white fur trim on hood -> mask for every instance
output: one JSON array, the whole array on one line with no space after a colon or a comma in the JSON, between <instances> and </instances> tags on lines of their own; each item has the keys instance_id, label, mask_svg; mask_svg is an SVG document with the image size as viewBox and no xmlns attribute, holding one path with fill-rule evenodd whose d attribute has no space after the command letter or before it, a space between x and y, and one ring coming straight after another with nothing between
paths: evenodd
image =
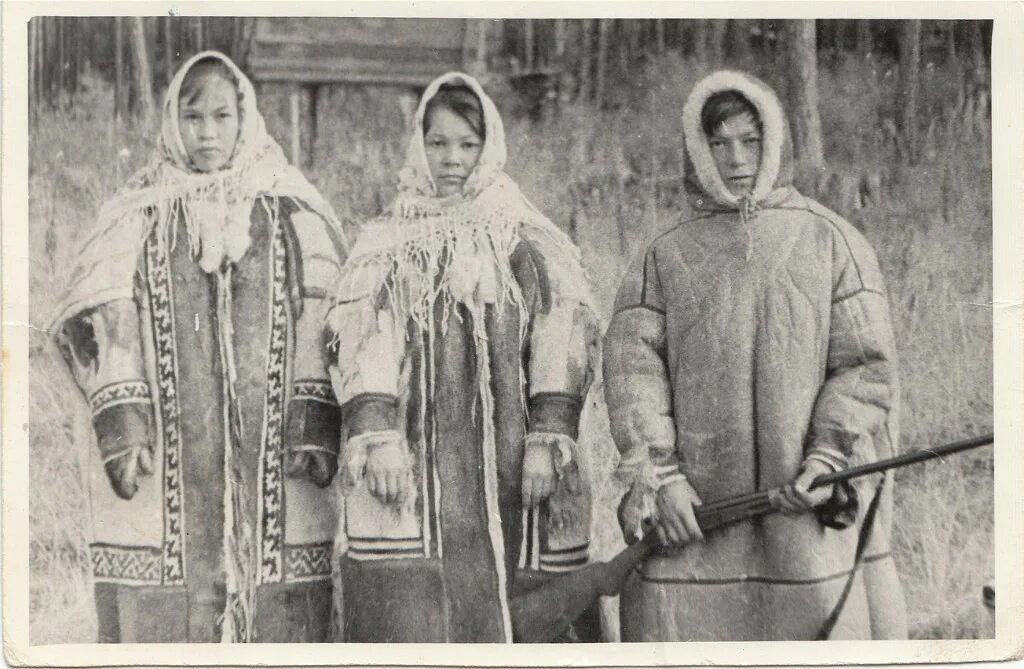
<instances>
[{"instance_id":1,"label":"white fur trim on hood","mask_svg":"<svg viewBox=\"0 0 1024 669\"><path fill-rule=\"evenodd\" d=\"M721 205L739 207L742 198L731 193L723 181L712 156L709 145L701 124L701 114L706 101L716 93L733 90L741 94L753 104L759 114L762 127L762 150L760 166L750 198L756 203L764 199L774 190L781 168L786 121L778 98L767 86L753 77L742 72L722 70L710 74L695 85L684 105L682 119L685 147L700 185L706 193Z\"/></svg>"}]
</instances>

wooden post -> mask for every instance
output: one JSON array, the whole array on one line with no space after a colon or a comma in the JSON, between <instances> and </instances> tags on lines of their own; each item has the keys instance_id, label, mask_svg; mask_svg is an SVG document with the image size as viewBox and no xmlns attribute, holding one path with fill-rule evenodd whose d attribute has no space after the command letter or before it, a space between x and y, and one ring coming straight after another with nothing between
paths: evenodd
<instances>
[{"instance_id":1,"label":"wooden post","mask_svg":"<svg viewBox=\"0 0 1024 669\"><path fill-rule=\"evenodd\" d=\"M301 88L296 84L291 87L289 95L291 132L291 161L294 166L301 166L302 153L301 142Z\"/></svg>"},{"instance_id":2,"label":"wooden post","mask_svg":"<svg viewBox=\"0 0 1024 669\"><path fill-rule=\"evenodd\" d=\"M115 100L114 105L114 116L116 121L122 118L126 100L126 94L124 78L124 72L123 53L124 49L123 40L123 28L122 23L124 19L120 16L115 16L114 21L114 65L115 69L114 96Z\"/></svg>"},{"instance_id":3,"label":"wooden post","mask_svg":"<svg viewBox=\"0 0 1024 669\"><path fill-rule=\"evenodd\" d=\"M309 138L307 158L305 163L307 167L313 167L315 160L315 154L318 135L318 112L321 90L321 86L314 84L309 87L309 103L307 116L309 128Z\"/></svg>"}]
</instances>

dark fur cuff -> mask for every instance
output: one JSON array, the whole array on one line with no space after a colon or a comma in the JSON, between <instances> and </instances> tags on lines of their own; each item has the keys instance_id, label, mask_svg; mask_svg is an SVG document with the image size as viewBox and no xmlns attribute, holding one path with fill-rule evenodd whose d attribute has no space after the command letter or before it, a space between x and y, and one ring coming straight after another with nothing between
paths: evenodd
<instances>
[{"instance_id":1,"label":"dark fur cuff","mask_svg":"<svg viewBox=\"0 0 1024 669\"><path fill-rule=\"evenodd\" d=\"M528 432L546 432L564 434L574 440L578 439L578 429L582 403L578 397L563 393L538 393L529 399L529 411Z\"/></svg>"},{"instance_id":2,"label":"dark fur cuff","mask_svg":"<svg viewBox=\"0 0 1024 669\"><path fill-rule=\"evenodd\" d=\"M104 461L137 446L149 446L151 437L152 407L149 402L133 402L107 406L94 414L93 423L97 438L97 443Z\"/></svg>"},{"instance_id":3,"label":"dark fur cuff","mask_svg":"<svg viewBox=\"0 0 1024 669\"><path fill-rule=\"evenodd\" d=\"M350 439L363 433L395 430L400 431L398 425L397 398L391 395L375 393L367 393L352 397L342 408L343 421L347 427L348 435Z\"/></svg>"},{"instance_id":4,"label":"dark fur cuff","mask_svg":"<svg viewBox=\"0 0 1024 669\"><path fill-rule=\"evenodd\" d=\"M286 442L289 447L300 446L316 446L337 456L340 446L341 409L335 404L304 398L294 398L290 401L286 437Z\"/></svg>"}]
</instances>

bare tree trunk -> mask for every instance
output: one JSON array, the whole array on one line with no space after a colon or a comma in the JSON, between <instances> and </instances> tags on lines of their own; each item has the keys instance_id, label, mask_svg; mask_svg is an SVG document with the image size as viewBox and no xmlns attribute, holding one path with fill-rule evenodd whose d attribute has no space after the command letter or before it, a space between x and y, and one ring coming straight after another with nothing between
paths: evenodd
<instances>
[{"instance_id":1,"label":"bare tree trunk","mask_svg":"<svg viewBox=\"0 0 1024 669\"><path fill-rule=\"evenodd\" d=\"M654 25L655 37L657 54L660 55L664 54L666 49L665 30L663 19L654 19Z\"/></svg>"},{"instance_id":2,"label":"bare tree trunk","mask_svg":"<svg viewBox=\"0 0 1024 669\"><path fill-rule=\"evenodd\" d=\"M162 18L163 26L164 48L164 70L166 82L169 84L174 74L176 60L175 51L176 47L173 36L172 22L175 20L170 16Z\"/></svg>"},{"instance_id":3,"label":"bare tree trunk","mask_svg":"<svg viewBox=\"0 0 1024 669\"><path fill-rule=\"evenodd\" d=\"M921 19L912 19L904 22L902 27L899 58L900 66L899 91L897 109L897 125L902 135L907 159L910 164L915 164L917 159L917 109L919 78Z\"/></svg>"},{"instance_id":4,"label":"bare tree trunk","mask_svg":"<svg viewBox=\"0 0 1024 669\"><path fill-rule=\"evenodd\" d=\"M192 27L195 52L202 51L204 47L204 33L202 17L193 17L192 22Z\"/></svg>"},{"instance_id":5,"label":"bare tree trunk","mask_svg":"<svg viewBox=\"0 0 1024 669\"><path fill-rule=\"evenodd\" d=\"M123 53L124 49L123 40L123 18L119 16L114 18L114 66L115 72L114 81L115 94L114 113L115 119L121 119L124 115L124 109L126 101L126 88L124 80L124 70Z\"/></svg>"},{"instance_id":6,"label":"bare tree trunk","mask_svg":"<svg viewBox=\"0 0 1024 669\"><path fill-rule=\"evenodd\" d=\"M66 80L65 76L66 64L65 35L65 17L55 17L56 38L57 56L56 60L57 64L57 84L56 88L57 92L56 101L58 107L63 109L63 103L66 90Z\"/></svg>"},{"instance_id":7,"label":"bare tree trunk","mask_svg":"<svg viewBox=\"0 0 1024 669\"><path fill-rule=\"evenodd\" d=\"M743 19L730 20L731 34L731 55L734 60L743 63L747 63L751 56L749 22Z\"/></svg>"},{"instance_id":8,"label":"bare tree trunk","mask_svg":"<svg viewBox=\"0 0 1024 669\"><path fill-rule=\"evenodd\" d=\"M973 20L968 23L968 31L971 54L970 62L972 75L974 83L980 83L986 81L986 67L985 44L981 21Z\"/></svg>"},{"instance_id":9,"label":"bare tree trunk","mask_svg":"<svg viewBox=\"0 0 1024 669\"><path fill-rule=\"evenodd\" d=\"M957 52L956 43L956 21L947 21L944 25L946 53L946 62L948 66L954 66L956 63Z\"/></svg>"},{"instance_id":10,"label":"bare tree trunk","mask_svg":"<svg viewBox=\"0 0 1024 669\"><path fill-rule=\"evenodd\" d=\"M152 78L143 17L137 16L130 19L134 79L143 123L146 128L150 127L155 117L155 106L153 98Z\"/></svg>"},{"instance_id":11,"label":"bare tree trunk","mask_svg":"<svg viewBox=\"0 0 1024 669\"><path fill-rule=\"evenodd\" d=\"M596 88L595 95L596 101L599 107L603 107L605 103L608 50L612 19L598 19L598 47L596 68Z\"/></svg>"},{"instance_id":12,"label":"bare tree trunk","mask_svg":"<svg viewBox=\"0 0 1024 669\"><path fill-rule=\"evenodd\" d=\"M579 99L586 102L592 98L592 79L591 75L592 59L592 38L594 19L583 19L581 34L581 42L579 72Z\"/></svg>"},{"instance_id":13,"label":"bare tree trunk","mask_svg":"<svg viewBox=\"0 0 1024 669\"><path fill-rule=\"evenodd\" d=\"M29 20L28 28L28 73L29 77L28 86L28 103L30 116L30 120L35 120L37 113L37 93L38 79L36 70L38 61L37 48L38 41L37 32L37 27L40 19L36 17Z\"/></svg>"},{"instance_id":14,"label":"bare tree trunk","mask_svg":"<svg viewBox=\"0 0 1024 669\"><path fill-rule=\"evenodd\" d=\"M869 19L860 19L856 21L857 33L857 53L861 60L866 59L871 53L873 49L873 37Z\"/></svg>"},{"instance_id":15,"label":"bare tree trunk","mask_svg":"<svg viewBox=\"0 0 1024 669\"><path fill-rule=\"evenodd\" d=\"M703 64L707 62L708 58L708 51L707 47L708 39L708 25L706 19L696 19L694 25L694 36L693 40L694 44L694 57L697 62Z\"/></svg>"},{"instance_id":16,"label":"bare tree trunk","mask_svg":"<svg viewBox=\"0 0 1024 669\"><path fill-rule=\"evenodd\" d=\"M555 60L558 67L562 68L565 64L567 40L567 32L566 19L554 19L554 26Z\"/></svg>"},{"instance_id":17,"label":"bare tree trunk","mask_svg":"<svg viewBox=\"0 0 1024 669\"><path fill-rule=\"evenodd\" d=\"M532 19L524 19L524 53L523 64L526 71L533 71L534 67L535 41L535 27Z\"/></svg>"},{"instance_id":18,"label":"bare tree trunk","mask_svg":"<svg viewBox=\"0 0 1024 669\"><path fill-rule=\"evenodd\" d=\"M801 171L800 176L807 176L798 185L810 191L816 191L817 181L825 167L822 133L818 101L816 33L814 20L794 20L786 23L788 34L786 40L789 55L787 73L795 156Z\"/></svg>"},{"instance_id":19,"label":"bare tree trunk","mask_svg":"<svg viewBox=\"0 0 1024 669\"><path fill-rule=\"evenodd\" d=\"M76 95L78 91L80 78L84 60L84 52L82 40L82 34L84 26L81 20L73 20L69 27L69 43L70 59L69 80L70 78L69 90L72 95Z\"/></svg>"},{"instance_id":20,"label":"bare tree trunk","mask_svg":"<svg viewBox=\"0 0 1024 669\"><path fill-rule=\"evenodd\" d=\"M710 22L710 56L712 64L717 67L722 66L725 56L725 43L726 31L728 24L726 19L712 19Z\"/></svg>"}]
</instances>

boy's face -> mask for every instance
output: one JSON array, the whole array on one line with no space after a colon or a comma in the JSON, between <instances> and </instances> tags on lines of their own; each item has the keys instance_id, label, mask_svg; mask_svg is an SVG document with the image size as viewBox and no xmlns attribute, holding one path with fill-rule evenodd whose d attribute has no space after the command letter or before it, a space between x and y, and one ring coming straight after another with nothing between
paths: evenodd
<instances>
[{"instance_id":1,"label":"boy's face","mask_svg":"<svg viewBox=\"0 0 1024 669\"><path fill-rule=\"evenodd\" d=\"M198 93L189 100L181 99L179 103L179 127L184 147L193 165L201 172L212 172L223 168L232 157L239 132L239 118L237 96L234 86L222 77L210 76L202 80Z\"/></svg>"},{"instance_id":2,"label":"boy's face","mask_svg":"<svg viewBox=\"0 0 1024 669\"><path fill-rule=\"evenodd\" d=\"M744 197L751 193L760 166L762 145L762 136L753 117L748 112L728 118L718 126L708 140L711 153L720 175L728 190L735 196Z\"/></svg>"}]
</instances>

